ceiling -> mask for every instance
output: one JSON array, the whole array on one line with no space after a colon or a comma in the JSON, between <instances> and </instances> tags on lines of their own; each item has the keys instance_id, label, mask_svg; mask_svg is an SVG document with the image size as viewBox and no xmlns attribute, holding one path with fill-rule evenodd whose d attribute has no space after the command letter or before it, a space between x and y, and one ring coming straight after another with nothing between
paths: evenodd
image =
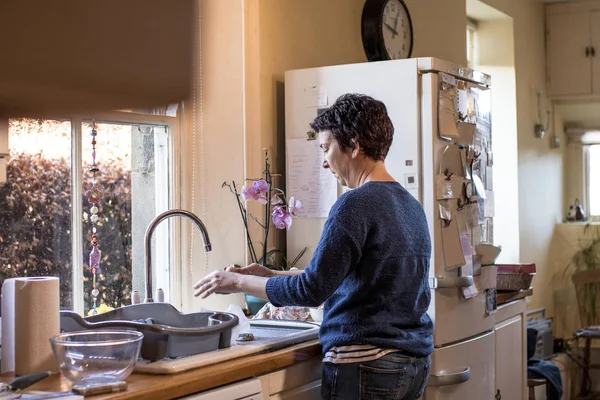
<instances>
[{"instance_id":1,"label":"ceiling","mask_svg":"<svg viewBox=\"0 0 600 400\"><path fill-rule=\"evenodd\" d=\"M478 0L467 0L466 2L467 14L469 18L479 21L491 20L509 18L507 15L484 3Z\"/></svg>"},{"instance_id":2,"label":"ceiling","mask_svg":"<svg viewBox=\"0 0 600 400\"><path fill-rule=\"evenodd\" d=\"M586 103L580 102L574 102L576 103L555 104L555 110L561 118L563 122L566 126L595 127L600 128L600 102L590 102Z\"/></svg>"}]
</instances>

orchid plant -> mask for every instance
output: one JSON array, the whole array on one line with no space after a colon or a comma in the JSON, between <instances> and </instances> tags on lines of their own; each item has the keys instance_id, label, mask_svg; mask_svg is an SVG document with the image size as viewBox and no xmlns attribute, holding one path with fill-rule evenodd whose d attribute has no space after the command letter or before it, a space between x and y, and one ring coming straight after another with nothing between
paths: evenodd
<instances>
[{"instance_id":1,"label":"orchid plant","mask_svg":"<svg viewBox=\"0 0 600 400\"><path fill-rule=\"evenodd\" d=\"M284 266L276 266L270 259L281 251L277 249L267 250L267 241L272 220L274 228L282 230L291 228L293 217L298 216L298 211L302 206L302 201L293 197L287 198L284 191L272 186L273 176L270 171L270 164L267 150L265 150L265 164L264 177L260 179L246 179L251 182L243 185L240 194L235 182L224 182L222 187L227 187L235 196L240 214L245 228L246 239L249 250L251 262L260 264L273 269L290 269L297 263L307 249L306 246L291 263L284 258ZM250 218L262 228L264 232L262 246L262 255L258 257L254 244L250 235L248 218ZM247 201L257 201L265 206L265 212L264 221L260 221L249 213L245 205Z\"/></svg>"}]
</instances>

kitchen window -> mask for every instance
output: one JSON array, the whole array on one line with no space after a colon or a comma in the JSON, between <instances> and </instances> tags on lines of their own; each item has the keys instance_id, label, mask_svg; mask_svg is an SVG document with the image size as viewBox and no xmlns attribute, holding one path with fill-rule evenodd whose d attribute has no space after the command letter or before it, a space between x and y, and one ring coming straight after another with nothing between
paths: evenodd
<instances>
[{"instance_id":1,"label":"kitchen window","mask_svg":"<svg viewBox=\"0 0 600 400\"><path fill-rule=\"evenodd\" d=\"M477 28L478 26L477 21L469 18L467 21L466 38L466 44L467 66L470 68L475 68L477 57L476 51L477 49Z\"/></svg>"},{"instance_id":2,"label":"kitchen window","mask_svg":"<svg viewBox=\"0 0 600 400\"><path fill-rule=\"evenodd\" d=\"M7 164L7 182L0 185L0 280L18 276L59 276L61 292L61 308L87 314L92 308L92 272L89 266L93 225L91 207L86 195L92 184L92 135L92 122L96 128L96 158L99 170L95 180L104 193L98 207L97 238L101 255L100 268L96 277L99 292L97 304L99 311L131 304L131 290L139 290L143 299L145 286L144 235L148 223L159 213L177 206L178 200L174 195L177 144L178 120L174 115L144 115L132 112L114 112L91 117L87 116L60 120L10 119L8 134L9 160ZM172 288L170 265L172 255L169 251L178 239L170 228L171 223L164 222L155 230L153 244L153 281L165 291L165 301L169 301Z\"/></svg>"},{"instance_id":3,"label":"kitchen window","mask_svg":"<svg viewBox=\"0 0 600 400\"><path fill-rule=\"evenodd\" d=\"M600 216L600 185L597 183L600 182L600 144L585 146L585 162L586 168L587 206L588 210L587 211L590 216Z\"/></svg>"}]
</instances>

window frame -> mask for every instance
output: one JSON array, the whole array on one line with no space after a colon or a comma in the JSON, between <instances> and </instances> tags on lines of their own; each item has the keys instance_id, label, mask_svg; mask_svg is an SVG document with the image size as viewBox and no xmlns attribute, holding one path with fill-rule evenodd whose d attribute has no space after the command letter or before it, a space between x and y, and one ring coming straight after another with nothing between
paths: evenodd
<instances>
[{"instance_id":1,"label":"window frame","mask_svg":"<svg viewBox=\"0 0 600 400\"><path fill-rule=\"evenodd\" d=\"M597 215L592 215L591 213L590 184L591 186L590 173L590 152L591 146L599 146L600 149L600 144L591 144L583 146L583 199L584 201L582 205L587 214L586 217L599 216Z\"/></svg>"},{"instance_id":2,"label":"window frame","mask_svg":"<svg viewBox=\"0 0 600 400\"><path fill-rule=\"evenodd\" d=\"M179 104L176 116L145 114L122 111L115 111L84 113L78 113L67 116L43 115L29 116L29 118L48 119L71 122L71 207L72 215L71 219L72 285L72 296L73 312L84 315L84 293L83 282L84 278L83 265L83 226L81 222L81 216L83 212L83 205L81 201L83 190L83 174L82 169L83 161L82 147L83 139L82 124L91 122L130 125L138 125L142 124L160 126L164 126L167 130L167 148L168 167L166 175L168 189L167 209L180 208L181 200L181 130L183 114L183 106ZM153 257L154 261L162 258L167 259L170 266L168 273L169 283L169 303L181 307L182 303L181 289L182 281L182 274L179 268L175 267L181 265L181 229L179 220L171 218L168 222L168 240L166 246L157 245L157 255ZM159 282L161 278L156 268L152 270Z\"/></svg>"},{"instance_id":3,"label":"window frame","mask_svg":"<svg viewBox=\"0 0 600 400\"><path fill-rule=\"evenodd\" d=\"M474 69L477 58L476 50L477 48L477 38L478 22L471 18L467 18L466 33L466 55L467 67Z\"/></svg>"}]
</instances>

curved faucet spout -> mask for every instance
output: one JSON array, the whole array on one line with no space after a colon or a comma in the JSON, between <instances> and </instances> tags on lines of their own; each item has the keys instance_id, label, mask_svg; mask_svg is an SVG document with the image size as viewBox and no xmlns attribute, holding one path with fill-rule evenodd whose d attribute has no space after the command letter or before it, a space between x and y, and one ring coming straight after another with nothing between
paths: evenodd
<instances>
[{"instance_id":1,"label":"curved faucet spout","mask_svg":"<svg viewBox=\"0 0 600 400\"><path fill-rule=\"evenodd\" d=\"M205 252L210 252L212 248L207 230L203 222L194 214L188 211L180 209L175 209L164 212L153 219L148 226L145 233L145 248L146 270L146 288L145 301L146 303L153 302L152 295L152 272L151 249L151 240L154 231L160 222L170 217L177 216L185 217L194 222L201 232L203 237Z\"/></svg>"}]
</instances>

